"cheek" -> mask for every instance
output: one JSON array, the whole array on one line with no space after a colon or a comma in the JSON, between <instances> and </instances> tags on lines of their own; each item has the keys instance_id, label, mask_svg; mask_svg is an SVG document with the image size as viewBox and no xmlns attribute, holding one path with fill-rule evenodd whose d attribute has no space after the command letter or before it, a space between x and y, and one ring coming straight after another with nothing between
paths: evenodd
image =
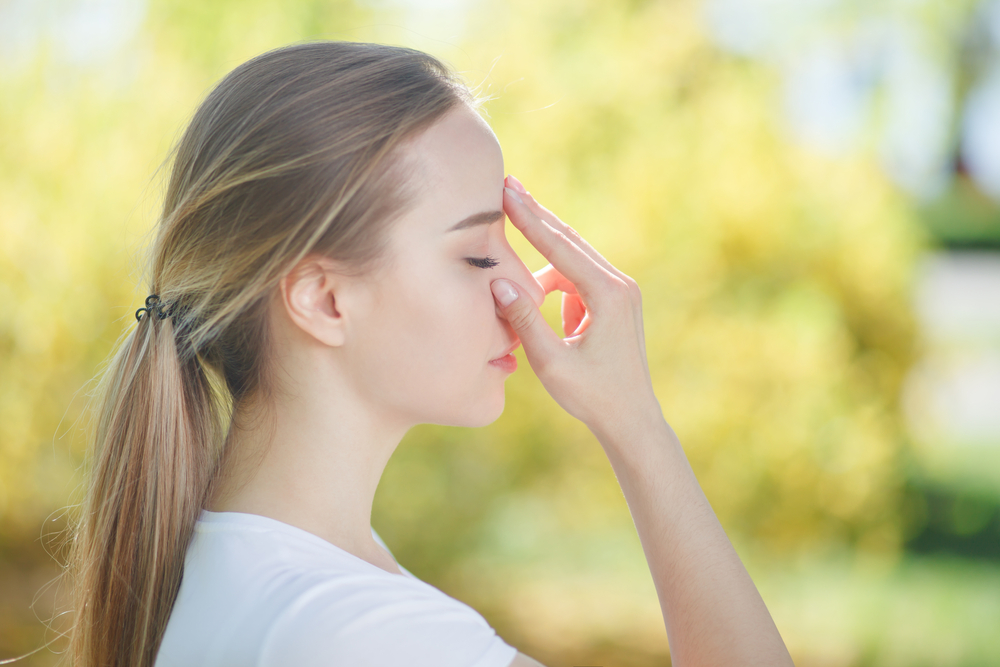
<instances>
[{"instance_id":1,"label":"cheek","mask_svg":"<svg viewBox=\"0 0 1000 667\"><path fill-rule=\"evenodd\" d=\"M484 411L485 392L490 392L487 423L496 416L495 396L497 371L488 365L489 358L507 342L497 316L489 284L499 274L494 270L472 269L466 273L460 266L457 270L410 272L405 275L421 275L420 284L403 276L392 282L393 288L384 291L360 335L358 355L354 360L352 374L370 400L417 422L450 423Z\"/></svg>"},{"instance_id":2,"label":"cheek","mask_svg":"<svg viewBox=\"0 0 1000 667\"><path fill-rule=\"evenodd\" d=\"M397 293L398 297L387 311L394 314L400 356L412 358L414 371L419 368L426 382L432 376L453 378L468 375L469 363L485 362L494 342L492 338L496 317L488 281L460 275L454 278L443 278L437 281L406 285Z\"/></svg>"},{"instance_id":3,"label":"cheek","mask_svg":"<svg viewBox=\"0 0 1000 667\"><path fill-rule=\"evenodd\" d=\"M488 282L466 277L464 281L450 283L428 301L424 318L430 346L439 349L443 358L450 358L454 364L459 364L466 355L486 355L492 342L490 338L492 320L496 318Z\"/></svg>"}]
</instances>

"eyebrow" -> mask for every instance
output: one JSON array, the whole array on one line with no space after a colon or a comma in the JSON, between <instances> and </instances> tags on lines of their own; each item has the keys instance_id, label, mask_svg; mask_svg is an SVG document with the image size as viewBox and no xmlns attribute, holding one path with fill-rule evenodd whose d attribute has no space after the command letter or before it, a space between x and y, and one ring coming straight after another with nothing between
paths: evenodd
<instances>
[{"instance_id":1,"label":"eyebrow","mask_svg":"<svg viewBox=\"0 0 1000 667\"><path fill-rule=\"evenodd\" d=\"M479 225L490 224L503 219L505 213L499 209L495 211L487 211L474 214L469 216L456 224L446 231L449 232L468 228Z\"/></svg>"}]
</instances>

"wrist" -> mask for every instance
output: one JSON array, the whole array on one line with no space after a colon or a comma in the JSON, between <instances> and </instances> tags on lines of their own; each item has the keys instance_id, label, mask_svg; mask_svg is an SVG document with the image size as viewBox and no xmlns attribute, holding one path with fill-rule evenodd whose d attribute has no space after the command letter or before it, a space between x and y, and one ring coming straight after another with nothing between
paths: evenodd
<instances>
[{"instance_id":1,"label":"wrist","mask_svg":"<svg viewBox=\"0 0 1000 667\"><path fill-rule=\"evenodd\" d=\"M587 423L588 427L609 454L613 452L624 455L655 443L661 443L666 439L676 440L673 430L666 421L658 403L654 398L651 404L643 408L637 408L619 412L599 422Z\"/></svg>"},{"instance_id":2,"label":"wrist","mask_svg":"<svg viewBox=\"0 0 1000 667\"><path fill-rule=\"evenodd\" d=\"M631 512L636 498L664 484L679 488L685 488L685 482L692 482L696 488L697 483L678 438L659 410L655 413L640 413L627 420L622 420L610 428L598 429L590 427L602 446L628 502Z\"/></svg>"}]
</instances>

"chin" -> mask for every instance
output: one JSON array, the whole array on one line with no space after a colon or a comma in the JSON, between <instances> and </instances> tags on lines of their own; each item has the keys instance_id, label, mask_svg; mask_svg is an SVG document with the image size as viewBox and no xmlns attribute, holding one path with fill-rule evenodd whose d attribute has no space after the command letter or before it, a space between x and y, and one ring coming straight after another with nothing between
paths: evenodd
<instances>
[{"instance_id":1,"label":"chin","mask_svg":"<svg viewBox=\"0 0 1000 667\"><path fill-rule=\"evenodd\" d=\"M472 427L482 427L491 424L499 418L503 412L505 404L502 394L498 405L492 406L492 409L486 414L476 423L469 425Z\"/></svg>"},{"instance_id":2,"label":"chin","mask_svg":"<svg viewBox=\"0 0 1000 667\"><path fill-rule=\"evenodd\" d=\"M491 395L483 397L477 402L470 403L463 401L460 408L452 411L450 415L440 420L436 420L432 423L444 425L474 428L486 426L497 420L503 412L505 404L505 397L502 384L499 391Z\"/></svg>"}]
</instances>

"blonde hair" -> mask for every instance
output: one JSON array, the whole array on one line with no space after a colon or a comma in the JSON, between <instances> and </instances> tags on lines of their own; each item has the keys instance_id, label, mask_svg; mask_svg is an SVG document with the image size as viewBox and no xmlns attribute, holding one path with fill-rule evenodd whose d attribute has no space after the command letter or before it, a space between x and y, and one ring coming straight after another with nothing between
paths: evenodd
<instances>
[{"instance_id":1,"label":"blonde hair","mask_svg":"<svg viewBox=\"0 0 1000 667\"><path fill-rule=\"evenodd\" d=\"M400 146L461 102L477 105L473 95L444 64L427 54L404 48L358 43L316 42L281 48L256 57L228 74L201 104L177 147L149 265L149 287L173 317L159 317L148 311L121 339L93 394L87 495L74 526L67 570L72 580L74 619L68 654L73 667L152 667L181 583L185 554L200 510L217 482L230 428L242 402L269 392L267 304L282 277L306 255L318 253L363 271L383 256L387 227L412 198L401 169Z\"/></svg>"}]
</instances>

